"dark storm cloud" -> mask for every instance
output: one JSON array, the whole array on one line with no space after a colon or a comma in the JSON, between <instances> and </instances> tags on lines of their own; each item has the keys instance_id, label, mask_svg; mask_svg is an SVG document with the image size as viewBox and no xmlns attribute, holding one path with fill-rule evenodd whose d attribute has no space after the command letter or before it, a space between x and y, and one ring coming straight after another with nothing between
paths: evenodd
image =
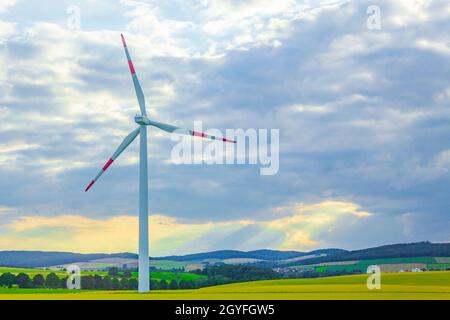
<instances>
[{"instance_id":1,"label":"dark storm cloud","mask_svg":"<svg viewBox=\"0 0 450 320\"><path fill-rule=\"evenodd\" d=\"M402 13L397 5L382 1L384 23L381 31L370 31L366 27L368 1L350 3L340 8L322 12L314 19L294 21L279 37L282 46L257 45L246 50L230 50L220 58L167 57L154 55L143 61L140 55L133 55L135 65L147 98L150 114L157 114L160 121L191 127L194 120L203 120L204 127L233 128L280 128L280 172L274 176L260 176L258 168L251 166L177 166L165 163L174 144L170 139L150 136L150 211L193 221L216 221L275 218L272 208L299 202L314 203L329 199L354 202L375 215L370 218L347 225L347 220L339 222L333 232L316 235L318 241L326 245L350 248L390 242L425 240L448 241L450 201L445 191L450 181L449 166L445 151L450 149L450 94L445 95L450 85L450 57L448 53L417 46L417 40L444 41L449 19L438 19L398 26L390 22L391 15ZM133 129L132 110L135 106L133 89L120 43L108 46L98 45L91 39L82 38L78 47L81 53L69 82L56 88L46 84L24 82L23 77L40 79L35 70L17 69L13 77L8 70L11 98L0 104L12 113L7 116L16 126L1 132L0 140L5 143L26 142L39 147L15 151L14 169L0 161L1 189L0 204L15 207L32 214L51 215L68 212L100 217L134 213L137 209L137 164L119 164L128 156L138 154L136 142L95 187L95 192L84 194L83 188L114 150L125 134ZM65 87L90 95L88 101L75 101L92 114L66 114L57 100L66 97ZM107 91L123 111L123 117L90 108L90 99ZM12 43L8 48L8 59L31 60L42 53L38 45ZM258 227L247 227L232 234L219 236L216 242L231 245L259 236ZM28 125L15 120L15 114L33 110L43 117ZM270 235L266 243L277 243L280 235ZM173 97L161 90L164 85L174 89ZM441 9L438 4L432 4L430 15ZM53 71L44 69L45 75L52 75ZM60 170L50 171L53 164Z\"/></svg>"}]
</instances>

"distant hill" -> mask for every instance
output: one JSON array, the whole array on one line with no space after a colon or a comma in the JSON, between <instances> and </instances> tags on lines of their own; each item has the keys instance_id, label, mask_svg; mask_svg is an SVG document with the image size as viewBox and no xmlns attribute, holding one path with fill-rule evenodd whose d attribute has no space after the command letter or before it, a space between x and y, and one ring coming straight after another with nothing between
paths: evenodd
<instances>
[{"instance_id":1,"label":"distant hill","mask_svg":"<svg viewBox=\"0 0 450 320\"><path fill-rule=\"evenodd\" d=\"M433 257L450 257L450 243L441 243L419 242L421 243L400 244L390 245L360 250L350 251L339 249L326 249L307 252L268 250L243 251L233 250L223 250L211 252L150 258L153 264L162 268L168 268L169 264L175 269L192 263L198 267L207 262L216 263L239 264L252 263L256 265L269 267L280 266L294 266L299 264L306 265L330 262L375 259L392 258ZM26 268L49 267L74 263L105 266L109 264L121 266L125 263L133 266L133 262L123 260L137 260L137 255L133 253L101 254L84 254L65 252L19 251L0 251L0 267L21 267Z\"/></svg>"},{"instance_id":2,"label":"distant hill","mask_svg":"<svg viewBox=\"0 0 450 320\"><path fill-rule=\"evenodd\" d=\"M84 254L65 252L24 251L0 251L0 266L7 267L22 267L26 268L47 267L74 263L93 262L101 262L101 260L117 258L130 259L137 259L137 255L132 253L102 254ZM154 261L199 262L207 260L251 259L276 262L277 261L309 256L322 255L326 255L342 253L347 251L336 249L332 249L318 250L311 252L281 251L264 249L246 252L235 250L225 250L176 256L154 257L149 258Z\"/></svg>"},{"instance_id":3,"label":"distant hill","mask_svg":"<svg viewBox=\"0 0 450 320\"><path fill-rule=\"evenodd\" d=\"M132 253L104 254L84 254L65 252L55 252L33 251L0 251L0 266L7 267L19 267L28 268L45 267L66 264L76 262L86 262L92 260L108 258L137 258L137 255Z\"/></svg>"},{"instance_id":4,"label":"distant hill","mask_svg":"<svg viewBox=\"0 0 450 320\"><path fill-rule=\"evenodd\" d=\"M312 255L332 255L345 253L347 251L339 249L330 249L318 250L310 252L284 251L272 250L262 249L264 250L247 251L249 252L234 250L224 250L202 253L191 254L185 255L160 257L151 259L158 260L185 261L199 261L209 259L218 259L222 260L229 259L253 259L273 261L281 260L285 260Z\"/></svg>"},{"instance_id":5,"label":"distant hill","mask_svg":"<svg viewBox=\"0 0 450 320\"><path fill-rule=\"evenodd\" d=\"M352 251L343 252L330 256L316 257L302 260L301 264L306 265L330 262L345 261L374 259L397 258L428 257L450 257L450 243L440 243L420 242L418 243L412 243L388 245L365 249ZM291 266L299 264L294 262L293 262L283 264L283 266Z\"/></svg>"}]
</instances>

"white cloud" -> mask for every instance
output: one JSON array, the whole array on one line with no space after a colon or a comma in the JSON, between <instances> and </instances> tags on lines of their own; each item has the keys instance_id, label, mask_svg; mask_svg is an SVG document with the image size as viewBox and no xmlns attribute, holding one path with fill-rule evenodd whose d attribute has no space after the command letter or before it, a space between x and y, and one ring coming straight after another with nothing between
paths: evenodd
<instances>
[{"instance_id":1,"label":"white cloud","mask_svg":"<svg viewBox=\"0 0 450 320\"><path fill-rule=\"evenodd\" d=\"M450 149L448 150L444 150L435 156L433 165L435 165L436 170L440 173L448 173L450 170Z\"/></svg>"},{"instance_id":2,"label":"white cloud","mask_svg":"<svg viewBox=\"0 0 450 320\"><path fill-rule=\"evenodd\" d=\"M307 205L299 204L273 209L278 216L283 213L283 217L276 217L271 220L258 221L249 219L245 220L231 220L223 222L204 221L200 223L190 222L181 222L173 218L162 215L151 215L149 228L151 255L167 255L177 253L195 252L199 250L198 243L209 237L213 239L218 235L224 238L231 237L242 229L251 226L261 230L257 235L252 234L241 236L240 243L236 249L249 249L248 245L256 243L275 246L264 241L264 237L278 234L281 241L276 248L290 250L309 250L320 247L320 239L316 239L317 234L333 226L334 222L344 219L359 219L369 217L370 213L360 210L359 206L349 202L326 201L321 203ZM106 219L94 219L76 215L60 215L51 217L41 216L24 216L4 225L4 231L0 237L0 249L45 250L59 250L81 252L102 252L137 251L137 240L138 220L136 216L118 216ZM202 243L203 250L213 250L214 243Z\"/></svg>"},{"instance_id":3,"label":"white cloud","mask_svg":"<svg viewBox=\"0 0 450 320\"><path fill-rule=\"evenodd\" d=\"M17 28L15 23L2 21L0 19L0 43L4 42L4 41L17 33Z\"/></svg>"},{"instance_id":4,"label":"white cloud","mask_svg":"<svg viewBox=\"0 0 450 320\"><path fill-rule=\"evenodd\" d=\"M0 215L6 215L11 213L15 211L15 209L13 208L8 207L0 206Z\"/></svg>"},{"instance_id":5,"label":"white cloud","mask_svg":"<svg viewBox=\"0 0 450 320\"><path fill-rule=\"evenodd\" d=\"M288 216L263 223L270 229L279 230L286 235L279 248L286 250L295 250L299 248L317 248L320 244L320 240L316 238L317 234L325 231L330 228L333 228L333 224L342 219L350 220L369 217L373 214L360 210L359 206L351 202L325 201L320 203L306 205L302 203L296 204L292 206L275 208L275 212L279 213L286 212L290 213Z\"/></svg>"},{"instance_id":6,"label":"white cloud","mask_svg":"<svg viewBox=\"0 0 450 320\"><path fill-rule=\"evenodd\" d=\"M448 44L444 42L437 41L424 39L418 39L416 43L417 47L424 49L431 50L441 54L450 55L450 48Z\"/></svg>"},{"instance_id":7,"label":"white cloud","mask_svg":"<svg viewBox=\"0 0 450 320\"><path fill-rule=\"evenodd\" d=\"M395 2L395 6L397 10L394 11L392 16L388 16L388 18L395 26L404 27L414 23L422 23L428 21L432 16L429 10L432 2L431 0L400 0Z\"/></svg>"},{"instance_id":8,"label":"white cloud","mask_svg":"<svg viewBox=\"0 0 450 320\"><path fill-rule=\"evenodd\" d=\"M7 169L18 169L19 167L18 163L20 158L23 151L31 150L35 150L39 148L39 145L35 144L31 144L24 142L18 141L14 141L6 144L0 145L0 168Z\"/></svg>"},{"instance_id":9,"label":"white cloud","mask_svg":"<svg viewBox=\"0 0 450 320\"><path fill-rule=\"evenodd\" d=\"M224 0L218 1L214 0L202 1L200 5L197 1L184 1L179 4L181 11L190 11L189 19L180 18L170 9L165 10L153 1L120 0L127 9L126 16L131 18L126 28L136 36L132 39L138 46L145 47L145 53L165 56L214 58L223 57L229 50L244 50L261 45L277 47L282 44L282 39L290 33L292 24L299 19L314 19L321 11L338 7L348 1L336 1L324 0L312 3L305 1L283 0L275 2L266 0L262 1L243 1L239 2Z\"/></svg>"},{"instance_id":10,"label":"white cloud","mask_svg":"<svg viewBox=\"0 0 450 320\"><path fill-rule=\"evenodd\" d=\"M10 7L14 6L17 2L17 0L1 0L0 3L0 13L3 13L7 11Z\"/></svg>"}]
</instances>

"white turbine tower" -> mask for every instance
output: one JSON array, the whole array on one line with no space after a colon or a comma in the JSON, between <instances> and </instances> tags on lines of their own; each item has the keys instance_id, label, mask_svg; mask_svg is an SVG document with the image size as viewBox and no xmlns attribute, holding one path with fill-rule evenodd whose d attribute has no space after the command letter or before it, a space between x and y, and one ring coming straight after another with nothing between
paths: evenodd
<instances>
[{"instance_id":1,"label":"white turbine tower","mask_svg":"<svg viewBox=\"0 0 450 320\"><path fill-rule=\"evenodd\" d=\"M150 288L149 269L149 257L148 218L148 183L147 160L147 126L153 126L170 133L176 132L177 133L226 142L236 143L236 141L208 135L204 133L189 130L185 130L175 126L151 120L147 116L144 95L135 71L124 37L122 34L121 36L136 93L141 113L135 116L135 121L139 126L126 137L111 157L106 163L94 179L93 179L85 190L86 193L92 186L125 149L133 142L136 137L140 134L139 181L139 273L139 284L138 291L141 293L149 292Z\"/></svg>"}]
</instances>

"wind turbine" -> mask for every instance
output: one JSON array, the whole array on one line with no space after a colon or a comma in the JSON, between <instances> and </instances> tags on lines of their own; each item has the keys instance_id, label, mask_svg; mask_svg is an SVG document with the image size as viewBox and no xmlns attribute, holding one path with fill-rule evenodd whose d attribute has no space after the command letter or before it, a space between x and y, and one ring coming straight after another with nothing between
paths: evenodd
<instances>
[{"instance_id":1,"label":"wind turbine","mask_svg":"<svg viewBox=\"0 0 450 320\"><path fill-rule=\"evenodd\" d=\"M140 134L139 180L139 263L138 267L139 281L138 291L141 293L149 292L150 288L149 269L149 257L148 218L148 186L147 155L147 126L153 126L170 133L174 132L187 135L226 142L236 143L235 140L226 139L205 134L205 133L182 129L176 126L151 120L147 116L143 91L141 87L132 62L124 36L121 34L122 41L132 78L141 113L135 116L135 121L139 126L125 138L111 157L102 168L94 179L90 183L85 190L86 193L92 186L118 157L135 139Z\"/></svg>"}]
</instances>

